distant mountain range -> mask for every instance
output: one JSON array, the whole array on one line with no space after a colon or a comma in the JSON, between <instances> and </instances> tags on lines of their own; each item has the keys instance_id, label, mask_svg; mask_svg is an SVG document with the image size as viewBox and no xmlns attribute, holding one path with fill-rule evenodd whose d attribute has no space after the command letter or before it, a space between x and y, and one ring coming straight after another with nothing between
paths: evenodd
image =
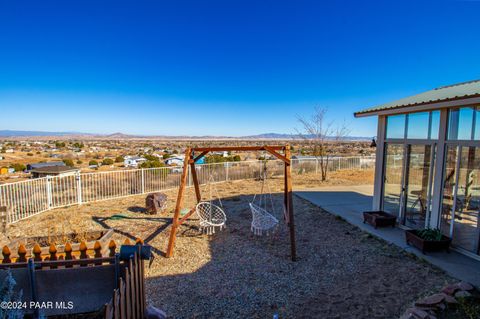
<instances>
[{"instance_id":1,"label":"distant mountain range","mask_svg":"<svg viewBox=\"0 0 480 319\"><path fill-rule=\"evenodd\" d=\"M237 137L227 136L188 136L146 135L131 135L118 132L111 134L99 134L76 132L57 132L35 131L5 130L0 130L0 138L30 137L49 137L72 138L88 138L111 139L188 139L253 139L257 140L268 139L284 140L295 139L299 139L298 134L267 133ZM349 136L344 139L354 141L370 140L372 138L368 137Z\"/></svg>"},{"instance_id":2,"label":"distant mountain range","mask_svg":"<svg viewBox=\"0 0 480 319\"><path fill-rule=\"evenodd\" d=\"M59 136L78 135L86 135L88 134L73 132L54 132L34 131L30 131L10 130L0 130L0 137L19 137L24 136L24 137L45 136Z\"/></svg>"}]
</instances>

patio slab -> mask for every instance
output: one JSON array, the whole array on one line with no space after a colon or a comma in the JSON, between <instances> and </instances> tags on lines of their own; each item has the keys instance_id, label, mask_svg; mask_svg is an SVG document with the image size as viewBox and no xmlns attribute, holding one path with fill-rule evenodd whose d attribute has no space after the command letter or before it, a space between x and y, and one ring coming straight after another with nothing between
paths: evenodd
<instances>
[{"instance_id":1,"label":"patio slab","mask_svg":"<svg viewBox=\"0 0 480 319\"><path fill-rule=\"evenodd\" d=\"M358 186L332 186L313 189L295 190L296 195L324 209L332 214L340 216L350 223L369 233L370 233L400 247L406 251L414 254L426 260L432 264L442 269L453 277L466 281L480 288L480 261L468 257L455 251L449 253L443 252L428 253L426 256L416 249L407 245L405 241L404 231L398 227L394 228L380 228L376 229L369 225L363 223L363 216L361 212L371 210L373 189L373 185L360 185Z\"/></svg>"}]
</instances>

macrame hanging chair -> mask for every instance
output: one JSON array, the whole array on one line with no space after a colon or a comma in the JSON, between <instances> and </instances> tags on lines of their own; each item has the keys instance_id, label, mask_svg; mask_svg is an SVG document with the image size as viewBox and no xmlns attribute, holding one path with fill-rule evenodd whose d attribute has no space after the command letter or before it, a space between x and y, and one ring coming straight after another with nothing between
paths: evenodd
<instances>
[{"instance_id":1,"label":"macrame hanging chair","mask_svg":"<svg viewBox=\"0 0 480 319\"><path fill-rule=\"evenodd\" d=\"M212 191L214 179L211 173L207 184L209 188L209 201L203 201L199 202L196 206L196 213L200 220L200 228L202 232L208 235L214 234L217 228L221 230L225 228L226 218L222 203L218 194L217 190L215 189L216 196L220 205L213 204L213 195Z\"/></svg>"},{"instance_id":2,"label":"macrame hanging chair","mask_svg":"<svg viewBox=\"0 0 480 319\"><path fill-rule=\"evenodd\" d=\"M260 236L266 234L274 233L280 221L274 216L275 209L271 192L268 185L267 178L267 164L266 159L264 162L263 171L261 175L262 184L260 194L259 194L257 203L255 202L257 198L257 194L255 194L252 200L249 204L250 209L252 214L251 231L256 235ZM267 187L267 193L264 192ZM268 203L270 207L267 208Z\"/></svg>"}]
</instances>

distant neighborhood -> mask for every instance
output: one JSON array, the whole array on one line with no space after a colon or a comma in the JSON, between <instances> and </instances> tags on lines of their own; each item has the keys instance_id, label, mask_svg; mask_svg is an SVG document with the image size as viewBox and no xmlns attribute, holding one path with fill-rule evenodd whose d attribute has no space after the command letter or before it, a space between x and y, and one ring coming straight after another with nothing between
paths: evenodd
<instances>
[{"instance_id":1,"label":"distant neighborhood","mask_svg":"<svg viewBox=\"0 0 480 319\"><path fill-rule=\"evenodd\" d=\"M154 140L150 141L130 139L110 140L76 140L72 139L52 140L31 137L20 140L19 138L0 140L0 183L31 178L39 178L47 176L62 176L73 175L83 172L146 168L154 168L168 166L183 166L185 146L193 144L201 145L202 141L176 141ZM201 159L197 164L233 161L255 160L261 158L269 159L269 155L247 153L243 154L230 154L226 152L212 152L206 157ZM367 142L349 141L336 145L336 153L345 156L372 155L372 151ZM298 141L292 144L294 158L301 158L310 154L309 146ZM264 144L268 142L259 140L255 143ZM238 146L247 141L237 141ZM217 141L217 145L222 145L223 141Z\"/></svg>"}]
</instances>

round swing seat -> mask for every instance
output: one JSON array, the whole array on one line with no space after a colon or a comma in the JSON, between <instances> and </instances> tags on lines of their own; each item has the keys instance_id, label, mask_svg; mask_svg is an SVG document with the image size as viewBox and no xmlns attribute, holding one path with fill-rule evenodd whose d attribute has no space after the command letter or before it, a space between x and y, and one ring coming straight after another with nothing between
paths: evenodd
<instances>
[{"instance_id":1,"label":"round swing seat","mask_svg":"<svg viewBox=\"0 0 480 319\"><path fill-rule=\"evenodd\" d=\"M221 229L225 226L226 216L222 208L209 202L201 202L196 205L196 212L199 217L202 230L206 231L208 235L215 233L215 228L218 227Z\"/></svg>"},{"instance_id":2,"label":"round swing seat","mask_svg":"<svg viewBox=\"0 0 480 319\"><path fill-rule=\"evenodd\" d=\"M270 213L261 207L253 203L249 203L250 208L252 213L252 219L251 228L252 232L256 235L262 235L264 232L267 233L275 229L278 224L279 224L279 220Z\"/></svg>"}]
</instances>

